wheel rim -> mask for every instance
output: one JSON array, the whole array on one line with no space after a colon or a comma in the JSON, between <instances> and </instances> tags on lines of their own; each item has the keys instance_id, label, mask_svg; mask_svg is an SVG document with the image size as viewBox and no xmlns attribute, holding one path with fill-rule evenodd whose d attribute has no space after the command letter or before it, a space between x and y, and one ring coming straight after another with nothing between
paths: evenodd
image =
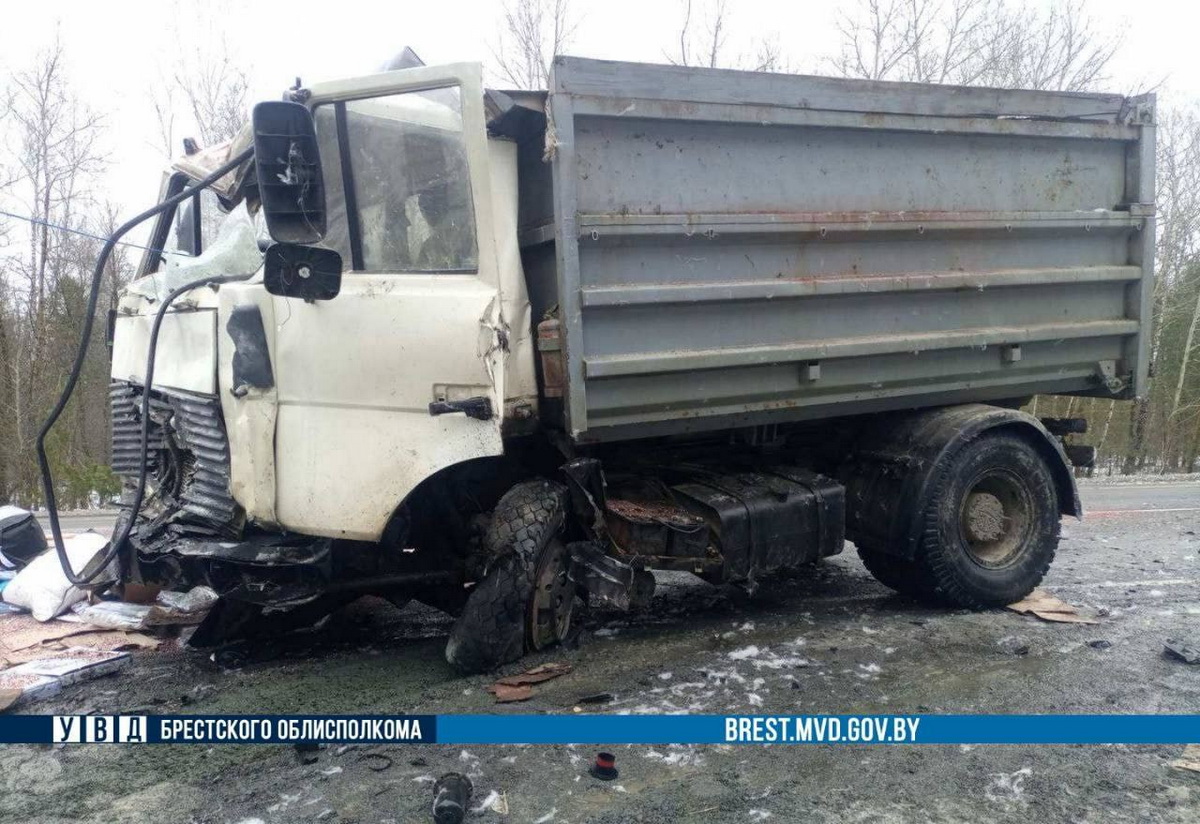
<instances>
[{"instance_id":1,"label":"wheel rim","mask_svg":"<svg viewBox=\"0 0 1200 824\"><path fill-rule=\"evenodd\" d=\"M570 628L575 598L575 585L568 573L566 551L559 540L552 540L541 554L535 574L533 595L530 600L528 622L528 641L531 649L539 650L563 640Z\"/></svg>"},{"instance_id":2,"label":"wheel rim","mask_svg":"<svg viewBox=\"0 0 1200 824\"><path fill-rule=\"evenodd\" d=\"M991 470L981 474L969 485L960 505L959 522L963 542L973 562L988 568L999 568L1009 565L1019 556L1026 545L1032 529L1034 509L1033 500L1025 483L1019 476L1007 471Z\"/></svg>"}]
</instances>

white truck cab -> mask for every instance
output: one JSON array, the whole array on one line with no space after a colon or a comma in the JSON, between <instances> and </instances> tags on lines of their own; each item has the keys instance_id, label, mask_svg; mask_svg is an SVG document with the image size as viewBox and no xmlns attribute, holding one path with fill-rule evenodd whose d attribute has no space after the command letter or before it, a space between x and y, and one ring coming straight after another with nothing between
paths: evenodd
<instances>
[{"instance_id":1,"label":"white truck cab","mask_svg":"<svg viewBox=\"0 0 1200 824\"><path fill-rule=\"evenodd\" d=\"M296 533L377 542L397 507L420 482L448 466L503 453L502 429L532 420L538 411L530 312L517 242L517 173L515 143L487 135L480 65L415 68L315 86L307 91L322 154L328 213L326 245L341 253L345 275L336 301L310 302L267 294L260 275L213 291L204 289L169 315L163 328L155 388L215 397L221 409L229 452L229 493L247 520ZM146 318L158 308L135 287L122 298L114 336L113 380L137 383L145 358ZM240 380L234 365L247 316L257 312L272 381L258 386ZM471 414L431 414L430 405L466 402ZM150 254L141 273L152 281L165 265L163 256ZM218 225L216 197L201 199L206 225ZM182 272L207 263L204 250ZM164 228L180 221L180 214L161 217Z\"/></svg>"}]
</instances>

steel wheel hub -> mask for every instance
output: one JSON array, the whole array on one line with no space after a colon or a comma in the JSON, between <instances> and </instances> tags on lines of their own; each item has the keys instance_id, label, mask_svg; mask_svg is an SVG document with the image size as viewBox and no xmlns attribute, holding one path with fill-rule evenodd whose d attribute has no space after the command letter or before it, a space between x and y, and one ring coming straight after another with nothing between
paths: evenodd
<instances>
[{"instance_id":1,"label":"steel wheel hub","mask_svg":"<svg viewBox=\"0 0 1200 824\"><path fill-rule=\"evenodd\" d=\"M534 589L529 605L528 638L530 649L539 650L561 641L570 629L575 599L575 585L569 576L567 566L567 554L560 541L554 540L544 549L535 572Z\"/></svg>"}]
</instances>

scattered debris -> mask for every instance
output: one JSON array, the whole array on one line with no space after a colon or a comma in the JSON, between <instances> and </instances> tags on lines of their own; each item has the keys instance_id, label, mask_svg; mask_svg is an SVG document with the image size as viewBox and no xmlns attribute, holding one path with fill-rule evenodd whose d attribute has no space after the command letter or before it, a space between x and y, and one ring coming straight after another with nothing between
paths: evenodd
<instances>
[{"instance_id":1,"label":"scattered debris","mask_svg":"<svg viewBox=\"0 0 1200 824\"><path fill-rule=\"evenodd\" d=\"M10 707L24 702L50 697L61 691L62 687L108 674L116 671L130 662L129 653L103 652L85 648L72 648L53 656L35 659L10 668L0 674L0 691L9 698L2 708Z\"/></svg>"},{"instance_id":2,"label":"scattered debris","mask_svg":"<svg viewBox=\"0 0 1200 824\"><path fill-rule=\"evenodd\" d=\"M1179 758L1170 762L1170 766L1177 769L1200 773L1200 745L1195 744L1186 745Z\"/></svg>"},{"instance_id":3,"label":"scattered debris","mask_svg":"<svg viewBox=\"0 0 1200 824\"><path fill-rule=\"evenodd\" d=\"M1025 639L1015 636L1005 636L997 642L998 646L1006 652L1016 656L1023 656L1028 655L1031 649L1029 644Z\"/></svg>"},{"instance_id":4,"label":"scattered debris","mask_svg":"<svg viewBox=\"0 0 1200 824\"><path fill-rule=\"evenodd\" d=\"M494 695L497 703L512 703L525 701L530 699L533 695L532 687L527 685L511 686L499 683L488 686L487 691Z\"/></svg>"},{"instance_id":5,"label":"scattered debris","mask_svg":"<svg viewBox=\"0 0 1200 824\"><path fill-rule=\"evenodd\" d=\"M1172 657L1191 665L1200 664L1200 647L1191 644L1182 640L1168 639L1164 646L1164 652L1168 657Z\"/></svg>"},{"instance_id":6,"label":"scattered debris","mask_svg":"<svg viewBox=\"0 0 1200 824\"><path fill-rule=\"evenodd\" d=\"M375 772L381 772L390 768L393 764L393 760L387 755L380 753L365 753L359 757L359 761L364 762L369 769Z\"/></svg>"},{"instance_id":7,"label":"scattered debris","mask_svg":"<svg viewBox=\"0 0 1200 824\"><path fill-rule=\"evenodd\" d=\"M495 696L497 703L510 703L528 700L533 696L532 685L544 682L572 672L571 665L561 662L552 662L537 666L522 673L501 677L486 690Z\"/></svg>"},{"instance_id":8,"label":"scattered debris","mask_svg":"<svg viewBox=\"0 0 1200 824\"><path fill-rule=\"evenodd\" d=\"M1088 646L1094 649L1103 650L1108 649L1112 647L1112 643L1105 639L1100 639L1096 640L1088 641Z\"/></svg>"},{"instance_id":9,"label":"scattered debris","mask_svg":"<svg viewBox=\"0 0 1200 824\"><path fill-rule=\"evenodd\" d=\"M0 506L0 570L9 571L21 569L47 548L44 532L31 512L11 505Z\"/></svg>"},{"instance_id":10,"label":"scattered debris","mask_svg":"<svg viewBox=\"0 0 1200 824\"><path fill-rule=\"evenodd\" d=\"M319 756L320 744L309 742L301 742L293 745L298 761L302 764L308 765L317 763Z\"/></svg>"},{"instance_id":11,"label":"scattered debris","mask_svg":"<svg viewBox=\"0 0 1200 824\"><path fill-rule=\"evenodd\" d=\"M471 813L481 813L489 810L501 815L507 815L509 812L509 808L506 795L495 790L491 790L479 805L472 808Z\"/></svg>"},{"instance_id":12,"label":"scattered debris","mask_svg":"<svg viewBox=\"0 0 1200 824\"><path fill-rule=\"evenodd\" d=\"M26 702L51 697L61 692L62 684L58 679L49 676L17 673L10 669L0 674L0 691L17 694L6 706L10 707Z\"/></svg>"},{"instance_id":13,"label":"scattered debris","mask_svg":"<svg viewBox=\"0 0 1200 824\"><path fill-rule=\"evenodd\" d=\"M1018 613L1031 615L1050 622L1097 624L1095 620L1080 616L1076 608L1064 602L1042 589L1036 589L1019 602L1008 605L1008 609Z\"/></svg>"},{"instance_id":14,"label":"scattered debris","mask_svg":"<svg viewBox=\"0 0 1200 824\"><path fill-rule=\"evenodd\" d=\"M72 613L93 626L124 630L137 630L157 626L192 625L201 623L218 598L217 593L209 587L198 586L185 593L163 591L158 593L152 604L142 604L114 601L79 602L72 607Z\"/></svg>"},{"instance_id":15,"label":"scattered debris","mask_svg":"<svg viewBox=\"0 0 1200 824\"><path fill-rule=\"evenodd\" d=\"M615 779L619 776L619 772L615 765L615 755L605 752L599 752L593 764L589 769L589 772L593 777L603 781L610 781Z\"/></svg>"},{"instance_id":16,"label":"scattered debris","mask_svg":"<svg viewBox=\"0 0 1200 824\"><path fill-rule=\"evenodd\" d=\"M37 621L48 621L68 610L71 606L87 597L87 592L72 585L61 568L56 552L47 551L30 561L4 588L4 601L29 610ZM64 536L64 547L69 560L76 571L82 571L108 548L109 541L94 531Z\"/></svg>"},{"instance_id":17,"label":"scattered debris","mask_svg":"<svg viewBox=\"0 0 1200 824\"><path fill-rule=\"evenodd\" d=\"M614 697L612 693L604 692L581 697L577 699L576 703L581 704L601 704L611 702Z\"/></svg>"},{"instance_id":18,"label":"scattered debris","mask_svg":"<svg viewBox=\"0 0 1200 824\"><path fill-rule=\"evenodd\" d=\"M158 639L139 633L108 630L62 619L41 623L28 614L0 616L0 658L14 664L45 657L48 651L57 652L70 647L85 647L99 651L119 651L131 649L155 649L162 643Z\"/></svg>"},{"instance_id":19,"label":"scattered debris","mask_svg":"<svg viewBox=\"0 0 1200 824\"><path fill-rule=\"evenodd\" d=\"M434 785L433 817L437 824L462 824L473 789L471 780L465 775L452 771L441 776Z\"/></svg>"},{"instance_id":20,"label":"scattered debris","mask_svg":"<svg viewBox=\"0 0 1200 824\"><path fill-rule=\"evenodd\" d=\"M498 678L496 683L508 686L516 686L537 684L570 673L572 669L571 665L563 662L552 662L537 666L529 670L515 675Z\"/></svg>"}]
</instances>

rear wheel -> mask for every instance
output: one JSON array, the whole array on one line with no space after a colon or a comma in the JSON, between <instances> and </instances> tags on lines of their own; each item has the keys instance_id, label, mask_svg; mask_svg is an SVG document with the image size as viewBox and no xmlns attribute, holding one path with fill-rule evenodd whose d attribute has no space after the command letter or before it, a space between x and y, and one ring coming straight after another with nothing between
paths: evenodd
<instances>
[{"instance_id":1,"label":"rear wheel","mask_svg":"<svg viewBox=\"0 0 1200 824\"><path fill-rule=\"evenodd\" d=\"M936 595L952 603L974 609L1002 606L1021 600L1040 583L1053 560L1059 539L1060 506L1052 473L1039 452L1025 440L1009 433L985 435L962 449L936 483L926 509L919 565L927 570Z\"/></svg>"},{"instance_id":2,"label":"rear wheel","mask_svg":"<svg viewBox=\"0 0 1200 824\"><path fill-rule=\"evenodd\" d=\"M566 514L565 488L552 482L543 480L517 484L500 499L492 515L484 543L488 558L484 574L472 591L452 631L446 650L446 659L462 672L483 672L519 658L527 651L539 650L561 641L569 630L575 602L574 585L567 573L568 558L561 538Z\"/></svg>"},{"instance_id":3,"label":"rear wheel","mask_svg":"<svg viewBox=\"0 0 1200 824\"><path fill-rule=\"evenodd\" d=\"M875 550L858 549L863 563L877 580L900 593L926 601L979 609L1006 605L1021 599L1039 584L1051 564L1058 544L1060 512L1058 497L1051 471L1038 451L1024 439L1008 433L992 433L974 440L949 459L934 484L923 514L923 533L915 557L909 559Z\"/></svg>"}]
</instances>

